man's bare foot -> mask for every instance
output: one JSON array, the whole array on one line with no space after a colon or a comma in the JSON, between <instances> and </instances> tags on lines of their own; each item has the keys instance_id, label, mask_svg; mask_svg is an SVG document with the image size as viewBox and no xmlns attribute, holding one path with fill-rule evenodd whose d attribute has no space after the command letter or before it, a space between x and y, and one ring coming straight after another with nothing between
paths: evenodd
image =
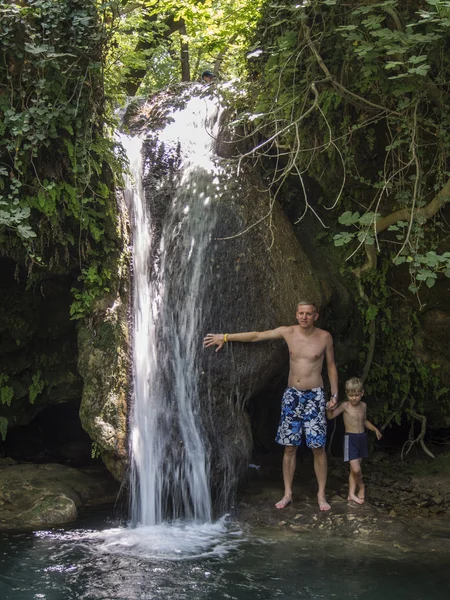
<instances>
[{"instance_id":1,"label":"man's bare foot","mask_svg":"<svg viewBox=\"0 0 450 600\"><path fill-rule=\"evenodd\" d=\"M331 508L330 504L326 501L325 497L321 498L318 498L318 502L320 510L321 511L326 512L324 511L329 511Z\"/></svg>"},{"instance_id":2,"label":"man's bare foot","mask_svg":"<svg viewBox=\"0 0 450 600\"><path fill-rule=\"evenodd\" d=\"M292 501L292 497L288 496L283 496L283 498L278 502L275 505L277 509L282 509L288 506Z\"/></svg>"},{"instance_id":3,"label":"man's bare foot","mask_svg":"<svg viewBox=\"0 0 450 600\"><path fill-rule=\"evenodd\" d=\"M364 490L359 489L357 496L361 502L362 503L366 502L365 501L365 494Z\"/></svg>"},{"instance_id":4,"label":"man's bare foot","mask_svg":"<svg viewBox=\"0 0 450 600\"><path fill-rule=\"evenodd\" d=\"M348 501L352 501L360 505L364 503L364 499L359 498L358 496L353 493L348 495Z\"/></svg>"}]
</instances>

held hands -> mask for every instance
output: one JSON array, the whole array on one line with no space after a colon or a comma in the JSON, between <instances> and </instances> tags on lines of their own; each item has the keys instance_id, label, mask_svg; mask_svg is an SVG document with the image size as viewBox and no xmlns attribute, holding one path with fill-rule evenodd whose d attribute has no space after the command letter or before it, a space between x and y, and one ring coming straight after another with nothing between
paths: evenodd
<instances>
[{"instance_id":1,"label":"held hands","mask_svg":"<svg viewBox=\"0 0 450 600\"><path fill-rule=\"evenodd\" d=\"M330 401L326 403L326 409L330 411L332 411L336 408L338 403L337 398L333 397L332 397Z\"/></svg>"},{"instance_id":2,"label":"held hands","mask_svg":"<svg viewBox=\"0 0 450 600\"><path fill-rule=\"evenodd\" d=\"M226 343L224 338L224 334L214 334L208 333L205 337L203 341L203 345L205 348L217 345L218 346L216 350L217 353L224 345Z\"/></svg>"}]
</instances>

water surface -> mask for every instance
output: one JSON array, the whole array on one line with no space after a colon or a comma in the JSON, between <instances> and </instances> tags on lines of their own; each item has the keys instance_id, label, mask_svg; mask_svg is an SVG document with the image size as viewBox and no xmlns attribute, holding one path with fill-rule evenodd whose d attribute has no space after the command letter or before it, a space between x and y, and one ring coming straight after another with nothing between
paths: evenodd
<instances>
[{"instance_id":1,"label":"water surface","mask_svg":"<svg viewBox=\"0 0 450 600\"><path fill-rule=\"evenodd\" d=\"M448 597L450 582L448 562L444 556L421 556L411 553L405 554L393 548L313 536L300 536L287 532L245 530L238 524L223 519L213 524L193 525L180 524L130 529L105 523L97 528L62 529L28 534L3 534L0 538L0 599L5 600L144 600L243 600L300 599L435 600Z\"/></svg>"}]
</instances>

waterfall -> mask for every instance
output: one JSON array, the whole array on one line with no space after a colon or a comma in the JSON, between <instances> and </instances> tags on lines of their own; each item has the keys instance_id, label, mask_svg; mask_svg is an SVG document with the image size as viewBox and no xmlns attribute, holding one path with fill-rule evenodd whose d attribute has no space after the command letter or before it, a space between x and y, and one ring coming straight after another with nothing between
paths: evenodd
<instances>
[{"instance_id":1,"label":"waterfall","mask_svg":"<svg viewBox=\"0 0 450 600\"><path fill-rule=\"evenodd\" d=\"M152 193L157 195L164 183L153 174L154 164L146 165L142 155L149 138L122 136L121 141L128 154L134 182L127 185L126 194L132 215L133 253L133 317L134 321L133 392L134 398L130 424L132 519L134 525L155 525L164 521L182 518L188 521L209 522L212 515L209 478L208 446L203 432L199 401L199 354L201 350L203 269L214 223L214 202L218 195L218 175L220 168L214 158L213 149L220 113L217 99L192 97L184 108L172 111L165 128L156 134L148 133L159 157L166 153L176 157L177 166L173 194L158 209L152 206ZM145 170L154 187L146 186ZM163 221L158 216L162 209L165 213Z\"/></svg>"}]
</instances>

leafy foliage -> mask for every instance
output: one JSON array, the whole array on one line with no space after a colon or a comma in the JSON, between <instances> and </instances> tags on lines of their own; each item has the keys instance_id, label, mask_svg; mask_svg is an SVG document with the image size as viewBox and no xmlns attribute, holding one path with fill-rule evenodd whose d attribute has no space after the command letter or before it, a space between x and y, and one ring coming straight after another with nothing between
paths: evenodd
<instances>
[{"instance_id":1,"label":"leafy foliage","mask_svg":"<svg viewBox=\"0 0 450 600\"><path fill-rule=\"evenodd\" d=\"M392 295L387 279L390 266L389 260L385 256L377 270L372 270L363 276L365 289L370 299L370 305L360 299L359 308L364 317L363 326L368 341L371 321L375 323L379 348L376 359L371 366L365 385L365 389L369 397L373 399L370 409L374 419L380 426L391 423L400 425L405 416L405 411L411 409L427 414L432 414L434 422L440 423L450 409L447 387L441 383L438 364L431 368L423 363L414 351L414 341L419 333L420 324L416 313L410 304L399 301L399 298ZM360 358L363 363L367 349L362 349Z\"/></svg>"},{"instance_id":2,"label":"leafy foliage","mask_svg":"<svg viewBox=\"0 0 450 600\"><path fill-rule=\"evenodd\" d=\"M38 395L42 392L45 386L45 382L41 379L41 371L38 371L32 375L32 382L29 388L29 400L31 404L33 404Z\"/></svg>"},{"instance_id":3,"label":"leafy foliage","mask_svg":"<svg viewBox=\"0 0 450 600\"><path fill-rule=\"evenodd\" d=\"M140 94L151 94L170 84L181 80L181 54L187 53L191 80L199 79L201 72L206 69L214 70L223 77L244 76L248 70L244 51L247 47L261 13L262 0L251 2L247 0L205 0L201 2L164 0L143 0L136 4L126 3L119 9L120 17L114 24L115 35L107 61L106 78L108 91L117 98L127 89L127 82L133 81Z\"/></svg>"},{"instance_id":4,"label":"leafy foliage","mask_svg":"<svg viewBox=\"0 0 450 600\"><path fill-rule=\"evenodd\" d=\"M11 386L5 385L9 381L9 376L1 372L0 377L0 402L5 405L10 406L12 400L14 396L14 391Z\"/></svg>"},{"instance_id":5,"label":"leafy foliage","mask_svg":"<svg viewBox=\"0 0 450 600\"><path fill-rule=\"evenodd\" d=\"M435 0L401 2L396 0L350 3L343 0L313 0L301 3L276 1L266 4L249 62L256 76L250 95L254 104L235 120L235 125L254 138L254 146L245 156L261 163L269 175L268 186L275 199L288 181L297 180L299 223L308 209L332 232L328 239L345 261L345 267L356 290L368 345L356 370L361 371L375 339L376 348L366 385L391 396L386 401L386 414L402 416L408 406L431 411L437 397L441 397L446 387L439 383L439 369L433 371L418 361L411 343L419 328L416 313L426 302L433 288L449 277L448 210L450 199L450 142L449 129L450 67L445 53L450 40L450 2ZM398 337L407 341L399 346Z\"/></svg>"},{"instance_id":6,"label":"leafy foliage","mask_svg":"<svg viewBox=\"0 0 450 600\"><path fill-rule=\"evenodd\" d=\"M450 201L448 192L432 206L432 202L447 183L450 175L448 130L449 108L448 102L449 70L444 50L450 39L450 4L436 0L404 3L393 0L369 3L355 3L351 11L347 3L338 0L303 3L274 3L265 9L272 17L264 20L260 28L259 56L253 62L262 75L253 113L243 115L240 122L258 119L256 133L266 137L257 156L278 155L280 167L273 179L274 194L290 173L299 176L307 209L311 208L306 192L304 177L312 177L321 184L323 192L322 203L327 210L343 203L346 209L338 222L351 229L335 234L334 243L338 246L357 243L362 251L366 244L380 246L379 231L374 225L381 217L403 209L403 217L390 224L383 242L395 265L408 261L412 293L418 292L420 281L428 281L427 286L441 274L450 276L446 251L439 251L446 236L444 223L438 210ZM425 277L425 267L437 276Z\"/></svg>"},{"instance_id":7,"label":"leafy foliage","mask_svg":"<svg viewBox=\"0 0 450 600\"><path fill-rule=\"evenodd\" d=\"M30 269L37 267L52 271L75 268L89 269L93 262L101 271L105 255L114 250L114 198L105 182L110 167L120 176L123 166L114 153L114 143L108 136L108 126L112 123L105 104L103 79L104 69L103 62L111 34L108 24L118 2L84 2L80 0L31 0L25 3L2 1L0 5L0 50L4 58L0 67L0 241L4 253L18 261L27 260Z\"/></svg>"}]
</instances>

